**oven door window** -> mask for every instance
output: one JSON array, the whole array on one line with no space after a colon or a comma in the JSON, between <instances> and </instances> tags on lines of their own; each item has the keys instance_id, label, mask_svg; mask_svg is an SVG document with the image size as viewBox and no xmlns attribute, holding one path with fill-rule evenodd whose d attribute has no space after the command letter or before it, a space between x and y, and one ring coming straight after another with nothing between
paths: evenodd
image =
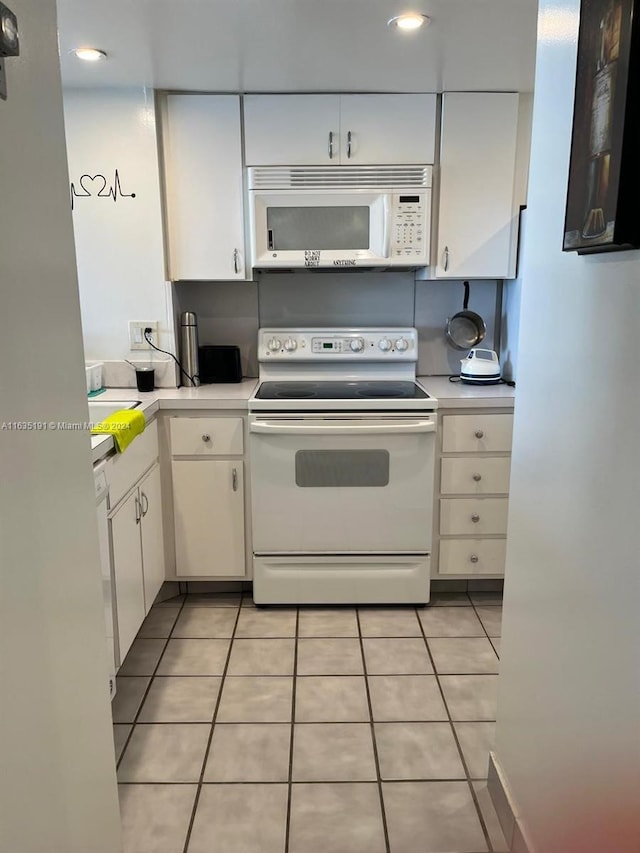
<instances>
[{"instance_id":1,"label":"oven door window","mask_svg":"<svg viewBox=\"0 0 640 853\"><path fill-rule=\"evenodd\" d=\"M354 206L268 206L266 212L268 243L268 249L275 251L333 250L370 249L370 207L366 205Z\"/></svg>"},{"instance_id":2,"label":"oven door window","mask_svg":"<svg viewBox=\"0 0 640 853\"><path fill-rule=\"evenodd\" d=\"M390 453L385 450L298 450L295 455L295 479L297 487L308 488L327 487L325 488L355 487L365 488L389 486Z\"/></svg>"}]
</instances>

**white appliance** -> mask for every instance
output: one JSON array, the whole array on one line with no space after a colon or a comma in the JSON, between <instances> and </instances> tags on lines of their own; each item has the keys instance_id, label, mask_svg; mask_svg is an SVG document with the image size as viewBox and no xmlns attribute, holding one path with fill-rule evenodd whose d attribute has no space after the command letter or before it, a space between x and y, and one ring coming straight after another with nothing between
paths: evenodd
<instances>
[{"instance_id":1,"label":"white appliance","mask_svg":"<svg viewBox=\"0 0 640 853\"><path fill-rule=\"evenodd\" d=\"M260 382L249 402L254 561L254 598L257 603L383 603L428 602L429 590L437 403L416 383L417 337L416 329L304 329L260 329L258 339Z\"/></svg>"},{"instance_id":2,"label":"white appliance","mask_svg":"<svg viewBox=\"0 0 640 853\"><path fill-rule=\"evenodd\" d=\"M247 169L252 264L254 268L294 268L415 267L429 265L432 165L417 166L255 167Z\"/></svg>"},{"instance_id":3,"label":"white appliance","mask_svg":"<svg viewBox=\"0 0 640 853\"><path fill-rule=\"evenodd\" d=\"M501 382L501 370L499 360L495 351L481 348L472 348L466 357L460 361L461 367L460 377L462 382L469 384L484 385L496 384Z\"/></svg>"},{"instance_id":4,"label":"white appliance","mask_svg":"<svg viewBox=\"0 0 640 853\"><path fill-rule=\"evenodd\" d=\"M98 534L103 596L108 668L109 687L111 699L116 694L116 666L114 636L114 623L113 588L110 550L108 516L108 509L109 487L106 475L106 461L94 467L94 484L98 526Z\"/></svg>"}]
</instances>

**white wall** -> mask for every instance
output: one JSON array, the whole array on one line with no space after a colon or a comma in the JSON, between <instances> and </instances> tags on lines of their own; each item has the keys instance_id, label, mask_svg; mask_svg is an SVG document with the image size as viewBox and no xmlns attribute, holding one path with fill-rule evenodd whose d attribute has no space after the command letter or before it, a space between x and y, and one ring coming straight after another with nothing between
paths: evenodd
<instances>
[{"instance_id":1,"label":"white wall","mask_svg":"<svg viewBox=\"0 0 640 853\"><path fill-rule=\"evenodd\" d=\"M108 695L105 632L92 475L88 434L80 431L19 431L0 428L0 849L5 853L116 853L121 850L114 756ZM85 422L88 417L71 215L69 206L57 38L55 0L11 0L19 22L22 56L7 60L9 101L1 101L0 212L0 422L60 421Z\"/></svg>"},{"instance_id":2,"label":"white wall","mask_svg":"<svg viewBox=\"0 0 640 853\"><path fill-rule=\"evenodd\" d=\"M575 76L579 0L541 0L527 231L524 250L522 308L513 458L496 754L512 792L520 821L537 853L636 853L640 848L638 797L640 789L640 585L638 533L640 514L640 395L635 371L640 323L640 251L585 257L561 252Z\"/></svg>"},{"instance_id":3,"label":"white wall","mask_svg":"<svg viewBox=\"0 0 640 853\"><path fill-rule=\"evenodd\" d=\"M93 195L75 198L73 216L86 358L92 360L106 360L108 385L135 384L133 370L124 364L123 358L147 364L151 355L129 350L128 321L157 321L160 325L160 347L173 351L173 320L170 305L170 288L165 279L160 184L156 136L156 122L153 90L141 88L66 90L64 94L65 121L70 178L79 194L83 191L79 181ZM152 358L156 363L156 384L175 385L175 372L166 357L154 352ZM116 202L107 195L117 169L123 194L135 193L135 199L118 195ZM108 182L101 198L96 196L103 186L101 179L88 179L102 174Z\"/></svg>"}]
</instances>

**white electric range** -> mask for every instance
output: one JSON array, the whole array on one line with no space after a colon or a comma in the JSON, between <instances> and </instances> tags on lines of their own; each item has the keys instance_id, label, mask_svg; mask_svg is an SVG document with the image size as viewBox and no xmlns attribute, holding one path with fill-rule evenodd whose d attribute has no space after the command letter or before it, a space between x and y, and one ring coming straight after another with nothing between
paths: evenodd
<instances>
[{"instance_id":1,"label":"white electric range","mask_svg":"<svg viewBox=\"0 0 640 853\"><path fill-rule=\"evenodd\" d=\"M417 332L414 328L337 328L271 329L260 329L258 339L260 382L249 402L254 567L254 598L257 603L421 603L429 601L429 587L436 421L436 403L416 382Z\"/></svg>"}]
</instances>

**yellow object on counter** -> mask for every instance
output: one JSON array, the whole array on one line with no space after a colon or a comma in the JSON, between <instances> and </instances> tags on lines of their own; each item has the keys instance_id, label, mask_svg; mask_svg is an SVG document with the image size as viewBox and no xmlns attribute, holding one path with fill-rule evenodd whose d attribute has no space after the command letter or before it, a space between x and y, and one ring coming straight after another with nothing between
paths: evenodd
<instances>
[{"instance_id":1,"label":"yellow object on counter","mask_svg":"<svg viewBox=\"0 0 640 853\"><path fill-rule=\"evenodd\" d=\"M91 429L92 434L108 434L113 436L117 451L121 453L130 445L135 438L143 432L146 426L146 419L144 413L138 410L119 410L110 415Z\"/></svg>"}]
</instances>

